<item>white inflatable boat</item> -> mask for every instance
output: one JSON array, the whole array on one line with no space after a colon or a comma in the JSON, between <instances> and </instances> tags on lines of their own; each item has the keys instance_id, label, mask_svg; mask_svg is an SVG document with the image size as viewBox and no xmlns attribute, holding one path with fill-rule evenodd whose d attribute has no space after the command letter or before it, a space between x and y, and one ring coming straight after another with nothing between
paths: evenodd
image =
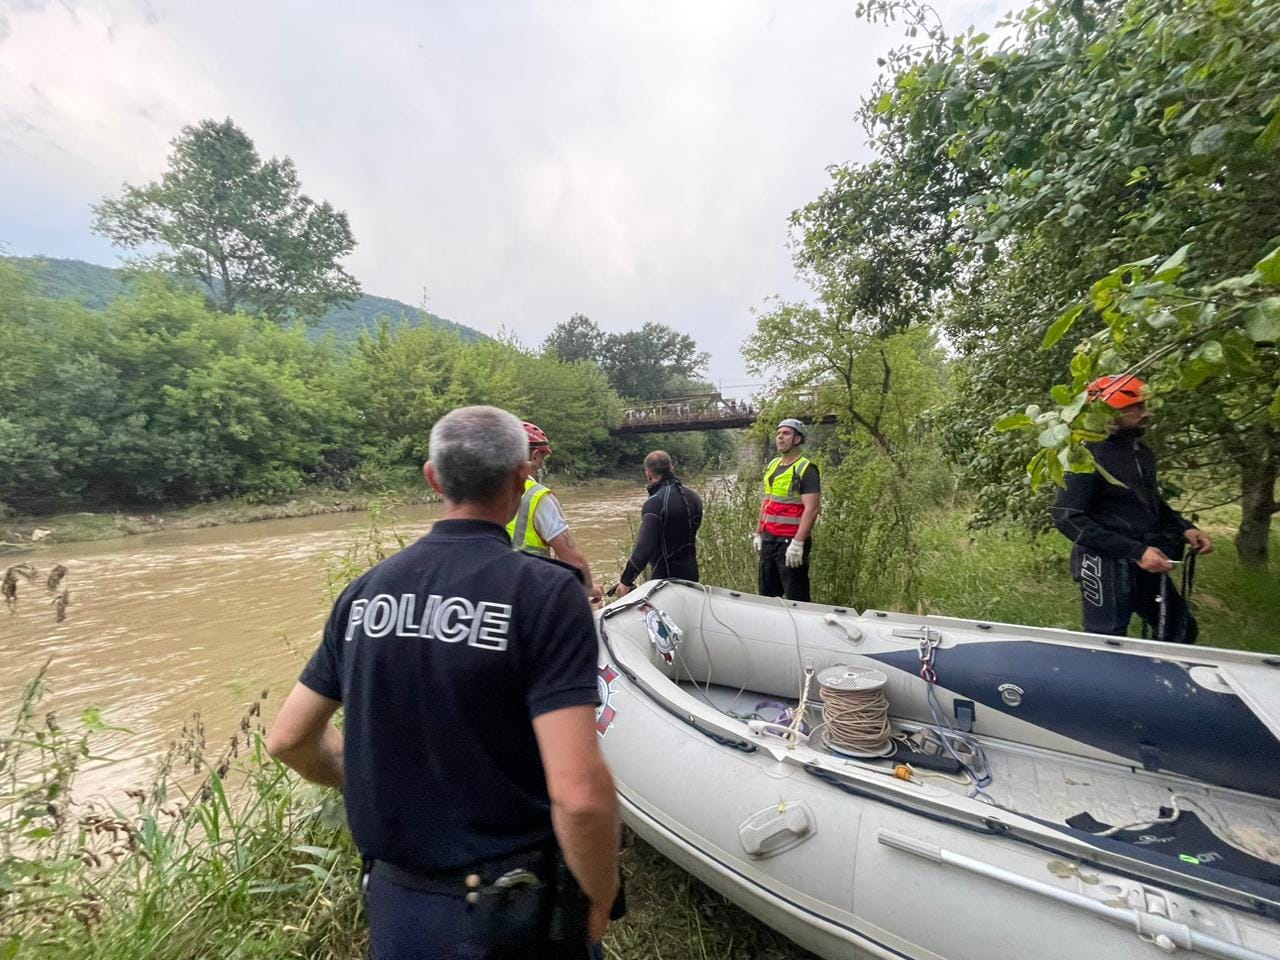
<instances>
[{"instance_id":1,"label":"white inflatable boat","mask_svg":"<svg viewBox=\"0 0 1280 960\"><path fill-rule=\"evenodd\" d=\"M821 958L1113 960L1173 955L1251 960L1280 957L1280 657L1040 629L793 603L675 581L653 581L600 613L602 702L597 727L621 796L625 820L641 838L740 906ZM840 749L824 726L818 678L873 677L887 698L891 737L882 750Z\"/></svg>"}]
</instances>

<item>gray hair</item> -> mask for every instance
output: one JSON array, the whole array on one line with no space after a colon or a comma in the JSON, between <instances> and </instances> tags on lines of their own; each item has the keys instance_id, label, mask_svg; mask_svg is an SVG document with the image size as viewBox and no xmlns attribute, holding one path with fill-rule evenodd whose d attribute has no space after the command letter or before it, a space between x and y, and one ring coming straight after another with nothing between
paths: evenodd
<instances>
[{"instance_id":1,"label":"gray hair","mask_svg":"<svg viewBox=\"0 0 1280 960\"><path fill-rule=\"evenodd\" d=\"M438 421L432 428L429 440L429 458L445 497L456 503L490 500L501 491L519 465L529 458L528 438L520 420L507 411L491 406L470 406L453 410Z\"/></svg>"}]
</instances>

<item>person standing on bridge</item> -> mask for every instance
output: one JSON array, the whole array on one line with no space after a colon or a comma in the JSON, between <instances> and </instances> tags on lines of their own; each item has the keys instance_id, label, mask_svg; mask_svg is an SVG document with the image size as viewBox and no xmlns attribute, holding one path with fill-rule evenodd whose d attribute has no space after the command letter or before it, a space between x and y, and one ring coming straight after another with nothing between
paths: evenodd
<instances>
[{"instance_id":1,"label":"person standing on bridge","mask_svg":"<svg viewBox=\"0 0 1280 960\"><path fill-rule=\"evenodd\" d=\"M536 424L524 421L523 426L529 441L530 476L526 478L524 493L516 514L507 525L507 532L515 549L543 557L554 557L578 569L591 602L601 601L603 594L602 587L594 582L587 560L571 534L561 506L552 491L534 478L553 451L547 436Z\"/></svg>"},{"instance_id":2,"label":"person standing on bridge","mask_svg":"<svg viewBox=\"0 0 1280 960\"><path fill-rule=\"evenodd\" d=\"M795 601L810 601L809 567L812 548L812 530L820 512L820 477L818 467L802 455L799 449L806 437L806 427L799 419L787 418L779 423L775 436L775 444L779 455L765 468L763 479L764 493L753 542L760 559L759 566L758 593L763 596L782 596Z\"/></svg>"},{"instance_id":3,"label":"person standing on bridge","mask_svg":"<svg viewBox=\"0 0 1280 960\"><path fill-rule=\"evenodd\" d=\"M632 554L621 575L617 590L618 596L624 596L631 591L640 572L649 566L651 578L678 578L697 582L699 574L696 552L696 535L702 521L703 502L697 493L685 487L675 474L672 459L666 451L654 450L646 456L643 464L649 497L643 506L640 527Z\"/></svg>"}]
</instances>

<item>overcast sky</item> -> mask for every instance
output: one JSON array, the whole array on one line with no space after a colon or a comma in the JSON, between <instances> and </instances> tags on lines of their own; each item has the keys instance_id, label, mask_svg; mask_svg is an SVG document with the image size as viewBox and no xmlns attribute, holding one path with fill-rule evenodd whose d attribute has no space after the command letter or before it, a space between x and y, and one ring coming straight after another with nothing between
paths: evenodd
<instances>
[{"instance_id":1,"label":"overcast sky","mask_svg":"<svg viewBox=\"0 0 1280 960\"><path fill-rule=\"evenodd\" d=\"M184 124L229 115L252 137L263 155L286 154L296 162L305 192L348 211L359 246L346 264L368 292L419 303L425 288L432 311L492 334L504 326L532 345L573 312L586 313L605 330L625 330L652 319L689 331L712 356L710 376L728 385L746 381L738 349L754 325L750 310L770 295L800 296L786 247L788 214L821 192L829 165L870 156L852 114L878 72L876 57L900 36L854 18L854 0L639 0L474 0L343 3L0 0L0 241L10 254L73 257L115 266L119 252L90 232L90 205L127 182L154 180L164 168L170 141ZM1013 0L940 0L948 28L990 27Z\"/></svg>"}]
</instances>

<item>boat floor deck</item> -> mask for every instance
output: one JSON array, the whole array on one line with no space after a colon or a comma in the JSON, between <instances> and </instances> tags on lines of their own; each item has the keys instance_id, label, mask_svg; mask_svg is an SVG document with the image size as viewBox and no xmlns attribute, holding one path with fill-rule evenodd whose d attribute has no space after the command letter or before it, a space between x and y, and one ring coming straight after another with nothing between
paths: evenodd
<instances>
[{"instance_id":1,"label":"boat floor deck","mask_svg":"<svg viewBox=\"0 0 1280 960\"><path fill-rule=\"evenodd\" d=\"M983 746L993 780L985 791L999 806L1040 819L1059 823L1084 812L1107 824L1128 825L1151 821L1175 795L1180 809L1194 812L1220 838L1254 856L1280 865L1280 801L1210 785L1173 775L1071 756L1063 753L984 737L975 737ZM749 714L762 701L778 702L778 697L713 685L709 687L683 682L679 685L688 693L726 713ZM964 796L970 792L969 784L919 771L930 783ZM895 725L895 730L915 729L919 724ZM892 761L883 760L886 769Z\"/></svg>"}]
</instances>

